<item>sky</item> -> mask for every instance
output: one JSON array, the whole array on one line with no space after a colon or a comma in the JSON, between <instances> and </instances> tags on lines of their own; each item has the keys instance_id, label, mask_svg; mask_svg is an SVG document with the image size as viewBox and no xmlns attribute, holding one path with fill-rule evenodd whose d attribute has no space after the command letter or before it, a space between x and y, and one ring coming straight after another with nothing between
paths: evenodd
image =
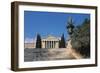
<instances>
[{"instance_id":1,"label":"sky","mask_svg":"<svg viewBox=\"0 0 100 73\"><path fill-rule=\"evenodd\" d=\"M32 11L24 11L24 36L25 40L29 42L34 41L32 40L36 38L36 34L38 33L40 34L42 38L47 36L48 35L52 35L57 37L61 37L62 34L64 34L65 38L68 37L67 29L66 28L67 22L69 17L72 17L74 24L74 26L81 25L85 18L91 19L90 18L90 14L86 14L72 13L68 13L54 12L46 12Z\"/></svg>"}]
</instances>

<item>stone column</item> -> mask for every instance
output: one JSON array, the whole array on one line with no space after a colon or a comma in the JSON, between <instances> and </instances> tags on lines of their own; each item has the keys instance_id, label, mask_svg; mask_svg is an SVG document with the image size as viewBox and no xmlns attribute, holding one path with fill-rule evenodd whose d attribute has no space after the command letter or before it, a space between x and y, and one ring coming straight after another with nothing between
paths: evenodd
<instances>
[{"instance_id":1,"label":"stone column","mask_svg":"<svg viewBox=\"0 0 100 73\"><path fill-rule=\"evenodd\" d=\"M46 45L48 49L48 40L47 42L47 45Z\"/></svg>"},{"instance_id":2,"label":"stone column","mask_svg":"<svg viewBox=\"0 0 100 73\"><path fill-rule=\"evenodd\" d=\"M45 48L45 41L42 41L42 48Z\"/></svg>"},{"instance_id":3,"label":"stone column","mask_svg":"<svg viewBox=\"0 0 100 73\"><path fill-rule=\"evenodd\" d=\"M52 45L50 40L50 48L52 48Z\"/></svg>"},{"instance_id":4,"label":"stone column","mask_svg":"<svg viewBox=\"0 0 100 73\"><path fill-rule=\"evenodd\" d=\"M49 46L50 44L49 48L51 48L51 41L49 41Z\"/></svg>"},{"instance_id":5,"label":"stone column","mask_svg":"<svg viewBox=\"0 0 100 73\"><path fill-rule=\"evenodd\" d=\"M49 48L51 48L51 42L49 40Z\"/></svg>"},{"instance_id":6,"label":"stone column","mask_svg":"<svg viewBox=\"0 0 100 73\"><path fill-rule=\"evenodd\" d=\"M54 42L54 49L55 47L55 40Z\"/></svg>"},{"instance_id":7,"label":"stone column","mask_svg":"<svg viewBox=\"0 0 100 73\"><path fill-rule=\"evenodd\" d=\"M50 44L49 48L51 48L51 41L49 41L49 46Z\"/></svg>"},{"instance_id":8,"label":"stone column","mask_svg":"<svg viewBox=\"0 0 100 73\"><path fill-rule=\"evenodd\" d=\"M51 41L52 45L52 49L53 47L53 41Z\"/></svg>"},{"instance_id":9,"label":"stone column","mask_svg":"<svg viewBox=\"0 0 100 73\"><path fill-rule=\"evenodd\" d=\"M44 40L45 46L46 44ZM45 47L46 49L46 46Z\"/></svg>"},{"instance_id":10,"label":"stone column","mask_svg":"<svg viewBox=\"0 0 100 73\"><path fill-rule=\"evenodd\" d=\"M56 40L54 43L54 47L56 48Z\"/></svg>"},{"instance_id":11,"label":"stone column","mask_svg":"<svg viewBox=\"0 0 100 73\"><path fill-rule=\"evenodd\" d=\"M53 42L53 48L55 48L54 44L55 42L54 40Z\"/></svg>"},{"instance_id":12,"label":"stone column","mask_svg":"<svg viewBox=\"0 0 100 73\"><path fill-rule=\"evenodd\" d=\"M55 47L55 40L54 42L54 49Z\"/></svg>"},{"instance_id":13,"label":"stone column","mask_svg":"<svg viewBox=\"0 0 100 73\"><path fill-rule=\"evenodd\" d=\"M47 48L47 41L45 41L45 48Z\"/></svg>"},{"instance_id":14,"label":"stone column","mask_svg":"<svg viewBox=\"0 0 100 73\"><path fill-rule=\"evenodd\" d=\"M47 47L50 48L50 42L48 41Z\"/></svg>"},{"instance_id":15,"label":"stone column","mask_svg":"<svg viewBox=\"0 0 100 73\"><path fill-rule=\"evenodd\" d=\"M59 41L56 41L55 46L55 48L59 48Z\"/></svg>"},{"instance_id":16,"label":"stone column","mask_svg":"<svg viewBox=\"0 0 100 73\"><path fill-rule=\"evenodd\" d=\"M52 40L51 42L51 49L52 47Z\"/></svg>"},{"instance_id":17,"label":"stone column","mask_svg":"<svg viewBox=\"0 0 100 73\"><path fill-rule=\"evenodd\" d=\"M53 40L52 43L52 48L54 48L53 44Z\"/></svg>"},{"instance_id":18,"label":"stone column","mask_svg":"<svg viewBox=\"0 0 100 73\"><path fill-rule=\"evenodd\" d=\"M50 48L50 43L51 42L47 41L48 42L47 47Z\"/></svg>"},{"instance_id":19,"label":"stone column","mask_svg":"<svg viewBox=\"0 0 100 73\"><path fill-rule=\"evenodd\" d=\"M51 42L51 49L52 47L52 40Z\"/></svg>"}]
</instances>

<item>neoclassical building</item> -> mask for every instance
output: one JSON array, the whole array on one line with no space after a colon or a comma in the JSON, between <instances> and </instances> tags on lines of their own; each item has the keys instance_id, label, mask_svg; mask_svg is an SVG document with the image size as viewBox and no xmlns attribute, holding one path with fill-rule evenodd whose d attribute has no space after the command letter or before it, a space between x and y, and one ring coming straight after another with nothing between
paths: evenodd
<instances>
[{"instance_id":1,"label":"neoclassical building","mask_svg":"<svg viewBox=\"0 0 100 73\"><path fill-rule=\"evenodd\" d=\"M48 35L47 37L42 39L42 48L59 48L59 40L62 38L51 36L53 35Z\"/></svg>"},{"instance_id":2,"label":"neoclassical building","mask_svg":"<svg viewBox=\"0 0 100 73\"><path fill-rule=\"evenodd\" d=\"M46 37L41 39L42 44L42 48L59 48L59 42L61 39L61 37L57 37L50 35L49 35ZM35 42L33 43L25 43L24 47L27 48L35 48L36 44Z\"/></svg>"}]
</instances>

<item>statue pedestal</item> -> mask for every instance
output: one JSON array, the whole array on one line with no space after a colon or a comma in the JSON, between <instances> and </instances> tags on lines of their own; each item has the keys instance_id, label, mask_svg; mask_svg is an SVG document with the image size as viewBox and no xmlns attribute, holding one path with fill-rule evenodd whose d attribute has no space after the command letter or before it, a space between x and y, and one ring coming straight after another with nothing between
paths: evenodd
<instances>
[{"instance_id":1,"label":"statue pedestal","mask_svg":"<svg viewBox=\"0 0 100 73\"><path fill-rule=\"evenodd\" d=\"M68 42L67 49L68 53L69 51L69 55L77 59L79 59L83 58L80 54L73 49L71 44L71 40L69 40Z\"/></svg>"}]
</instances>

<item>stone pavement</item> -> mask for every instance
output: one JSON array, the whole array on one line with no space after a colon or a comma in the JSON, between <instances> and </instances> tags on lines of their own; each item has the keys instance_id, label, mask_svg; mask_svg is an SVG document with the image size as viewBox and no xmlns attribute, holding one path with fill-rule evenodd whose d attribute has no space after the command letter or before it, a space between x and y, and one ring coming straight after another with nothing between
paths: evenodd
<instances>
[{"instance_id":1,"label":"stone pavement","mask_svg":"<svg viewBox=\"0 0 100 73\"><path fill-rule=\"evenodd\" d=\"M72 48L71 43L70 45L71 41L70 39L68 42L68 46L65 48L54 48L50 49L46 48L40 48L28 49L24 49L24 60L25 62L34 61L42 61L55 60L61 60L74 59L80 59L83 57L73 49Z\"/></svg>"}]
</instances>

